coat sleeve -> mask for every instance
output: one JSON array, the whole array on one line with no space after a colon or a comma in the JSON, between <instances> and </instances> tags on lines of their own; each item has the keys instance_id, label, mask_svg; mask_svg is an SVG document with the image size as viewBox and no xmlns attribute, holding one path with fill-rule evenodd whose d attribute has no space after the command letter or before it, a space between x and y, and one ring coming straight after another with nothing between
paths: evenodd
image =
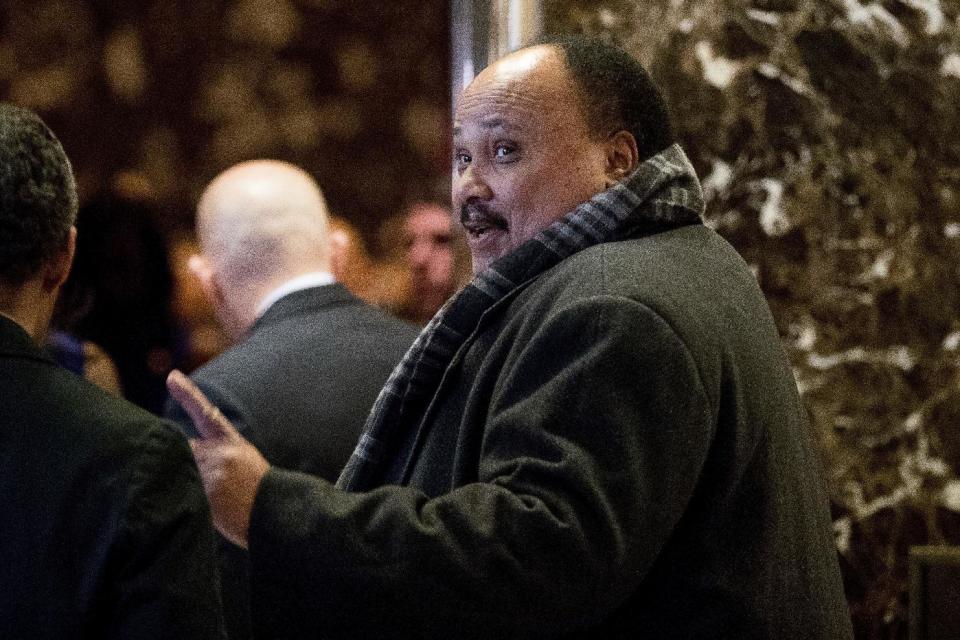
<instances>
[{"instance_id":1,"label":"coat sleeve","mask_svg":"<svg viewBox=\"0 0 960 640\"><path fill-rule=\"evenodd\" d=\"M105 627L97 637L124 639L224 638L216 560L215 537L208 505L194 461L183 436L170 425L158 422L151 426L138 446L135 460L128 480L126 504L109 557L104 581L107 586L102 605Z\"/></svg>"},{"instance_id":2,"label":"coat sleeve","mask_svg":"<svg viewBox=\"0 0 960 640\"><path fill-rule=\"evenodd\" d=\"M500 371L485 422L478 480L432 499L409 487L386 486L365 494L347 494L314 477L273 469L265 478L256 499L250 532L255 618L275 632L336 637L542 637L596 625L634 591L683 514L710 446L714 413L695 362L670 325L648 307L620 296L599 296L573 304L544 319L528 340L516 345Z\"/></svg>"}]
</instances>

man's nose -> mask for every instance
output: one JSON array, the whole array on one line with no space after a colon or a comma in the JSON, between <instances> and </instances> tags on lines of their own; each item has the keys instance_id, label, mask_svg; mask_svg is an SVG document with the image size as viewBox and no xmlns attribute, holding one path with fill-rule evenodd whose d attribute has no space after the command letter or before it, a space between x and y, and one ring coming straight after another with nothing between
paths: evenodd
<instances>
[{"instance_id":1,"label":"man's nose","mask_svg":"<svg viewBox=\"0 0 960 640\"><path fill-rule=\"evenodd\" d=\"M459 205L465 204L474 199L485 201L490 200L493 196L493 192L486 180L484 180L481 172L477 170L475 166L472 165L468 167L453 180L453 201Z\"/></svg>"},{"instance_id":2,"label":"man's nose","mask_svg":"<svg viewBox=\"0 0 960 640\"><path fill-rule=\"evenodd\" d=\"M429 248L422 242L415 242L410 248L408 254L408 261L415 267L422 267L427 263L429 256Z\"/></svg>"}]
</instances>

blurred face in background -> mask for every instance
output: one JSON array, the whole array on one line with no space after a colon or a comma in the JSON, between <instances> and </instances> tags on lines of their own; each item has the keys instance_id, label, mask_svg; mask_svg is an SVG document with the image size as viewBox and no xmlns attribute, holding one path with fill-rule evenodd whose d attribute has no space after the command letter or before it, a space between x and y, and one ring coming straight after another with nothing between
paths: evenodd
<instances>
[{"instance_id":1,"label":"blurred face in background","mask_svg":"<svg viewBox=\"0 0 960 640\"><path fill-rule=\"evenodd\" d=\"M413 206L407 216L405 224L406 253L411 272L413 304L421 311L420 315L431 317L452 292L454 287L454 255L451 214L448 209L436 204L421 203Z\"/></svg>"}]
</instances>

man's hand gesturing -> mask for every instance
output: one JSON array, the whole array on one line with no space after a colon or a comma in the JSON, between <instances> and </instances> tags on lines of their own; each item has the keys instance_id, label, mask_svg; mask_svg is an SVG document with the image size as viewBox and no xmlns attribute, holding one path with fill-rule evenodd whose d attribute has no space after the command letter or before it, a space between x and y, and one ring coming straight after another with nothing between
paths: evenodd
<instances>
[{"instance_id":1,"label":"man's hand gesturing","mask_svg":"<svg viewBox=\"0 0 960 640\"><path fill-rule=\"evenodd\" d=\"M222 535L235 544L246 548L250 519L254 501L259 484L269 468L269 464L255 447L242 437L236 429L187 377L175 369L167 378L167 386L170 393L190 417L201 437L190 441L193 452L211 508L214 525Z\"/></svg>"}]
</instances>

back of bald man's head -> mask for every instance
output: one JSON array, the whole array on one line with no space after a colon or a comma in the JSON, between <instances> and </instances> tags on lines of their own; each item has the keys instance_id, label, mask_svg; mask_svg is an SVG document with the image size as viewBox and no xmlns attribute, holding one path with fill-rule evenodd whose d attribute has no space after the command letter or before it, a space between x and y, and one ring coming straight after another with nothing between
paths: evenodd
<instances>
[{"instance_id":1,"label":"back of bald man's head","mask_svg":"<svg viewBox=\"0 0 960 640\"><path fill-rule=\"evenodd\" d=\"M281 281L305 272L329 269L328 211L322 193L314 180L303 170L289 163L271 160L255 160L233 166L216 177L202 194L197 210L197 231L202 251L222 284L229 288L251 288L262 284Z\"/></svg>"}]
</instances>

